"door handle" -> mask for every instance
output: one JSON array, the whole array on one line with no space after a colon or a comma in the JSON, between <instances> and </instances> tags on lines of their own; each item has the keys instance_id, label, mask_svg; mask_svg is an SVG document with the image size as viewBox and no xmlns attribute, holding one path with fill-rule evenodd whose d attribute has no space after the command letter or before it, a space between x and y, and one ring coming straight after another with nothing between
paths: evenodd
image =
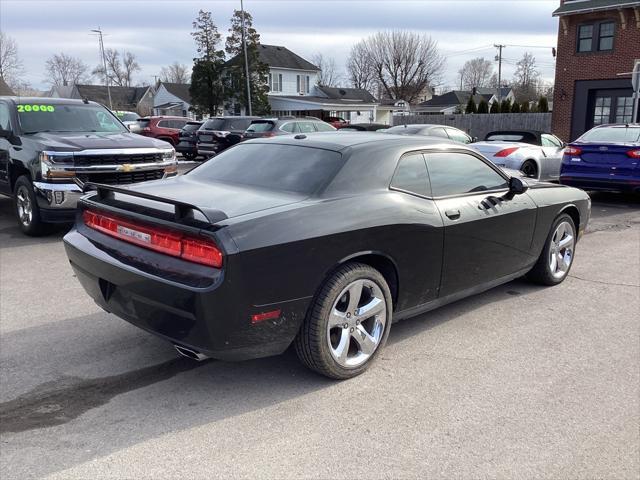
<instances>
[{"instance_id":1,"label":"door handle","mask_svg":"<svg viewBox=\"0 0 640 480\"><path fill-rule=\"evenodd\" d=\"M447 210L446 209L445 214L449 219L454 220L459 219L461 215L460 212L460 210L456 209L454 210Z\"/></svg>"}]
</instances>

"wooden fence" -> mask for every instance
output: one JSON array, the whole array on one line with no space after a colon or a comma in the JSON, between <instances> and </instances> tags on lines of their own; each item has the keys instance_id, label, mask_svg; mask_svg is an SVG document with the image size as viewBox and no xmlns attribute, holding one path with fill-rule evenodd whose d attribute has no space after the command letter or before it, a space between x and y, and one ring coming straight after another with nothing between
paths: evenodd
<instances>
[{"instance_id":1,"label":"wooden fence","mask_svg":"<svg viewBox=\"0 0 640 480\"><path fill-rule=\"evenodd\" d=\"M469 135L483 139L488 132L499 130L511 130L516 129L537 130L547 132L551 132L551 113L507 113L503 114L465 114L443 115L420 115L398 116L394 116L394 125L413 124L433 124L446 125L458 128L467 132Z\"/></svg>"}]
</instances>

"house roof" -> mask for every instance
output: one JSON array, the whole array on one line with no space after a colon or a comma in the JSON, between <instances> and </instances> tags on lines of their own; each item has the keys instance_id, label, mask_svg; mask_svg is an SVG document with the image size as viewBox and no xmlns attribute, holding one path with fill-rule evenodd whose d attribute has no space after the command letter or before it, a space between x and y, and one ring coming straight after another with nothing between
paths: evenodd
<instances>
[{"instance_id":1,"label":"house roof","mask_svg":"<svg viewBox=\"0 0 640 480\"><path fill-rule=\"evenodd\" d=\"M423 102L418 105L420 107L440 107L444 108L459 105L467 104L471 96L471 92L454 90L446 93L442 95L438 95L427 101ZM494 96L494 92L484 93L479 92L474 98L475 102L479 104L483 99L488 102Z\"/></svg>"},{"instance_id":2,"label":"house roof","mask_svg":"<svg viewBox=\"0 0 640 480\"><path fill-rule=\"evenodd\" d=\"M485 88L481 87L477 89L478 93L484 96L489 95L494 95L496 94L498 89L496 88L491 88L489 87ZM512 87L501 87L500 90L501 97L503 98L507 97L512 90L513 90Z\"/></svg>"},{"instance_id":3,"label":"house roof","mask_svg":"<svg viewBox=\"0 0 640 480\"><path fill-rule=\"evenodd\" d=\"M330 99L342 99L352 101L360 101L368 103L376 103L376 99L371 93L364 89L354 88L346 88L338 87L338 88L323 86L318 86L317 88Z\"/></svg>"},{"instance_id":4,"label":"house roof","mask_svg":"<svg viewBox=\"0 0 640 480\"><path fill-rule=\"evenodd\" d=\"M273 68L282 68L298 70L319 71L320 69L316 66L283 46L279 46L260 44L258 46L258 52L260 61ZM241 56L236 56L228 62L230 63Z\"/></svg>"},{"instance_id":5,"label":"house roof","mask_svg":"<svg viewBox=\"0 0 640 480\"><path fill-rule=\"evenodd\" d=\"M189 104L193 103L191 97L189 90L190 88L190 84L171 83L165 82L161 82L161 85L163 85L169 93Z\"/></svg>"},{"instance_id":6,"label":"house roof","mask_svg":"<svg viewBox=\"0 0 640 480\"><path fill-rule=\"evenodd\" d=\"M2 77L0 77L0 95L12 96L15 95L15 94Z\"/></svg>"},{"instance_id":7,"label":"house roof","mask_svg":"<svg viewBox=\"0 0 640 480\"><path fill-rule=\"evenodd\" d=\"M136 105L143 97L150 87L129 87L111 86L109 89L113 106L119 106ZM75 85L75 89L79 97L100 103L105 105L109 105L109 93L106 86L102 85Z\"/></svg>"},{"instance_id":8,"label":"house roof","mask_svg":"<svg viewBox=\"0 0 640 480\"><path fill-rule=\"evenodd\" d=\"M608 10L629 7L640 7L640 1L636 0L565 0L565 2L557 9L553 12L553 16L560 16L591 12L596 11Z\"/></svg>"}]
</instances>

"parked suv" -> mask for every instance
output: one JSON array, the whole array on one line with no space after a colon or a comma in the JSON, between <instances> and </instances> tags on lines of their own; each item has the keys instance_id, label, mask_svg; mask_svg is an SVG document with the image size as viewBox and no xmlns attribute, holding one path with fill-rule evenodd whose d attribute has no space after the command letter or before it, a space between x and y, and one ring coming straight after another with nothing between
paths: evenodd
<instances>
[{"instance_id":1,"label":"parked suv","mask_svg":"<svg viewBox=\"0 0 640 480\"><path fill-rule=\"evenodd\" d=\"M336 130L333 126L323 121L313 117L282 117L280 118L260 119L252 121L251 124L245 133L245 139L256 138L270 137L278 135L283 135L295 133L308 133L334 131Z\"/></svg>"},{"instance_id":2,"label":"parked suv","mask_svg":"<svg viewBox=\"0 0 640 480\"><path fill-rule=\"evenodd\" d=\"M251 121L260 118L255 116L230 116L228 117L216 117L206 120L197 133L197 153L207 158L213 156L229 147L238 143L243 140L245 131L249 126Z\"/></svg>"},{"instance_id":3,"label":"parked suv","mask_svg":"<svg viewBox=\"0 0 640 480\"><path fill-rule=\"evenodd\" d=\"M176 146L176 152L180 153L186 160L193 160L198 156L197 147L197 132L204 122L198 121L188 121L181 130L179 136L179 142Z\"/></svg>"},{"instance_id":4,"label":"parked suv","mask_svg":"<svg viewBox=\"0 0 640 480\"><path fill-rule=\"evenodd\" d=\"M189 120L187 117L162 116L143 117L137 120L139 129L136 133L168 142L173 146L178 145L180 131Z\"/></svg>"},{"instance_id":5,"label":"parked suv","mask_svg":"<svg viewBox=\"0 0 640 480\"><path fill-rule=\"evenodd\" d=\"M165 142L130 133L112 112L97 103L79 100L19 97L0 97L0 193L14 198L15 213L24 234L35 235L46 233L48 223L70 222L74 219L77 199L83 194L80 185L84 182L120 185L159 179L177 174L177 166L174 149Z\"/></svg>"}]
</instances>

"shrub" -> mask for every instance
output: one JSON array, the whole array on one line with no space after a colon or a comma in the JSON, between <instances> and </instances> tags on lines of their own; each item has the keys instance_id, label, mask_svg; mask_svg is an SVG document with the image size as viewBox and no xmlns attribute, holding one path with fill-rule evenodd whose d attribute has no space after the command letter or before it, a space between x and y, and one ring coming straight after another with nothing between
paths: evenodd
<instances>
[{"instance_id":1,"label":"shrub","mask_svg":"<svg viewBox=\"0 0 640 480\"><path fill-rule=\"evenodd\" d=\"M503 99L501 103L500 108L501 113L509 113L511 110L511 103L509 99Z\"/></svg>"},{"instance_id":2,"label":"shrub","mask_svg":"<svg viewBox=\"0 0 640 480\"><path fill-rule=\"evenodd\" d=\"M538 112L543 113L548 113L549 111L549 107L547 98L545 96L541 96L538 102L537 109Z\"/></svg>"},{"instance_id":3,"label":"shrub","mask_svg":"<svg viewBox=\"0 0 640 480\"><path fill-rule=\"evenodd\" d=\"M511 107L511 113L520 113L520 105L516 100Z\"/></svg>"},{"instance_id":4,"label":"shrub","mask_svg":"<svg viewBox=\"0 0 640 480\"><path fill-rule=\"evenodd\" d=\"M467 114L472 114L477 113L477 108L474 100L473 97L470 97L466 107L465 112Z\"/></svg>"},{"instance_id":5,"label":"shrub","mask_svg":"<svg viewBox=\"0 0 640 480\"><path fill-rule=\"evenodd\" d=\"M482 99L479 104L477 112L480 114L485 114L489 113L489 107L487 101L484 99Z\"/></svg>"},{"instance_id":6,"label":"shrub","mask_svg":"<svg viewBox=\"0 0 640 480\"><path fill-rule=\"evenodd\" d=\"M521 108L521 113L529 113L530 111L530 106L528 101L526 101L522 103Z\"/></svg>"},{"instance_id":7,"label":"shrub","mask_svg":"<svg viewBox=\"0 0 640 480\"><path fill-rule=\"evenodd\" d=\"M491 105L490 112L490 113L495 114L500 113L500 105L498 101L496 101Z\"/></svg>"}]
</instances>

